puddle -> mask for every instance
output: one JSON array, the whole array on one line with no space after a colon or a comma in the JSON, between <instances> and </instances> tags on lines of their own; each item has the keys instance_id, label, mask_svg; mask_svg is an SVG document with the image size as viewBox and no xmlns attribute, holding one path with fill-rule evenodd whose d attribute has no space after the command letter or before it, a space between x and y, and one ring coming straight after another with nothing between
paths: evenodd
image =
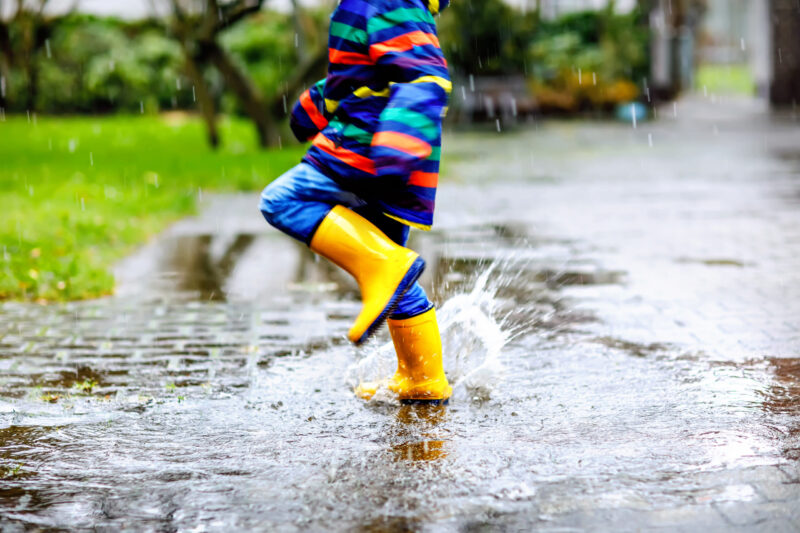
<instances>
[{"instance_id":1,"label":"puddle","mask_svg":"<svg viewBox=\"0 0 800 533\"><path fill-rule=\"evenodd\" d=\"M393 356L386 332L359 353L342 339L359 305L336 278L323 276L314 261L295 260L289 282L268 301L169 301L144 306L119 298L49 307L7 304L0 307L0 363L4 368L0 396L0 526L118 528L134 523L146 529L320 529L381 530L385 528L462 529L478 523L498 525L511 516L517 526L536 527L543 512L550 517L579 512L601 501L610 507L692 505L698 498L747 499L749 493L726 478L725 469L779 464L798 459L798 360L757 359L738 365L717 363L699 355L690 357L664 344L640 344L584 332L557 286L540 275L542 260L501 253L476 260L435 258L444 275L457 273L443 293L439 310L448 367L456 391L449 407L400 406L391 398L365 404L353 396L348 378L372 358L371 371L381 376L392 373ZM336 290L298 290L291 285L336 284ZM692 479L693 488L677 492L671 489ZM715 492L721 483L734 488ZM59 395L52 403L42 396Z\"/></svg>"}]
</instances>

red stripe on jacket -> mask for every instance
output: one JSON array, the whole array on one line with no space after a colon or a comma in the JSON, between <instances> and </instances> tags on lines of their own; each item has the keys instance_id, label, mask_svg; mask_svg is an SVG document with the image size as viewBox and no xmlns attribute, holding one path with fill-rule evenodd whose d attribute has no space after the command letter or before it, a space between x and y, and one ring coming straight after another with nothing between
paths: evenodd
<instances>
[{"instance_id":1,"label":"red stripe on jacket","mask_svg":"<svg viewBox=\"0 0 800 533\"><path fill-rule=\"evenodd\" d=\"M329 62L332 63L344 65L372 65L372 60L366 55L353 52L342 51L334 48L329 48Z\"/></svg>"},{"instance_id":2,"label":"red stripe on jacket","mask_svg":"<svg viewBox=\"0 0 800 533\"><path fill-rule=\"evenodd\" d=\"M369 158L337 145L320 132L314 139L312 144L321 150L332 156L353 167L375 176L376 172L374 162Z\"/></svg>"},{"instance_id":3,"label":"red stripe on jacket","mask_svg":"<svg viewBox=\"0 0 800 533\"><path fill-rule=\"evenodd\" d=\"M382 42L371 44L369 54L375 61L383 55L390 52L401 53L410 50L417 46L432 45L440 49L439 41L436 35L419 31L415 31L400 35Z\"/></svg>"},{"instance_id":4,"label":"red stripe on jacket","mask_svg":"<svg viewBox=\"0 0 800 533\"><path fill-rule=\"evenodd\" d=\"M438 184L438 180L439 176L438 173L428 173L419 171L415 171L410 174L408 185L425 187L432 188L436 188Z\"/></svg>"},{"instance_id":5,"label":"red stripe on jacket","mask_svg":"<svg viewBox=\"0 0 800 533\"><path fill-rule=\"evenodd\" d=\"M389 131L380 131L375 134L372 141L372 146L379 146L394 149L411 155L419 159L425 159L432 154L432 148L430 144L425 141L404 133Z\"/></svg>"},{"instance_id":6,"label":"red stripe on jacket","mask_svg":"<svg viewBox=\"0 0 800 533\"><path fill-rule=\"evenodd\" d=\"M320 130L324 129L327 126L328 122L320 111L311 99L310 93L307 89L300 97L300 102L302 106L315 126Z\"/></svg>"}]
</instances>

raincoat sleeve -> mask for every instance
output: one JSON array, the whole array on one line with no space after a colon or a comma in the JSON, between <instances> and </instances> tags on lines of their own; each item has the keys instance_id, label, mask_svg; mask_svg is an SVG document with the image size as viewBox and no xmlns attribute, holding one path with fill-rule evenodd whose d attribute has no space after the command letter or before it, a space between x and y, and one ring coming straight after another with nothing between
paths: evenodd
<instances>
[{"instance_id":1,"label":"raincoat sleeve","mask_svg":"<svg viewBox=\"0 0 800 533\"><path fill-rule=\"evenodd\" d=\"M438 41L434 19L426 7L416 2L408 2L405 6L419 4L419 7L403 7L375 15L368 21L369 55L381 73L389 82L388 103L379 117L379 123L371 144L371 155L379 176L396 176L408 180L412 172L440 146L442 120L452 86L448 75L447 64Z\"/></svg>"},{"instance_id":2,"label":"raincoat sleeve","mask_svg":"<svg viewBox=\"0 0 800 533\"><path fill-rule=\"evenodd\" d=\"M301 142L309 141L327 126L328 122L325 109L324 100L324 93L325 79L318 82L302 93L302 94L293 108L290 119L290 126L296 138Z\"/></svg>"}]
</instances>

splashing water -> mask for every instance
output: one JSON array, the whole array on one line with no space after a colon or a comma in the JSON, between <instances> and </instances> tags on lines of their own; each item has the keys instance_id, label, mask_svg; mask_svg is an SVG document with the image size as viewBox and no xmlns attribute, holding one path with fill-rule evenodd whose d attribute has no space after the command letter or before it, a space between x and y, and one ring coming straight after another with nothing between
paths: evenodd
<instances>
[{"instance_id":1,"label":"splashing water","mask_svg":"<svg viewBox=\"0 0 800 533\"><path fill-rule=\"evenodd\" d=\"M496 290L489 285L497 263L493 264L478 276L472 290L468 293L459 293L449 298L436 312L442 337L444 366L453 389L453 400L487 401L493 390L502 379L503 367L500 361L501 352L511 336L495 318L499 302L496 296ZM396 358L393 345L390 341L371 348L366 356L348 369L346 379L349 385L354 386L362 382L379 381L393 374L396 368ZM396 396L383 385L372 399L377 402L396 402Z\"/></svg>"}]
</instances>

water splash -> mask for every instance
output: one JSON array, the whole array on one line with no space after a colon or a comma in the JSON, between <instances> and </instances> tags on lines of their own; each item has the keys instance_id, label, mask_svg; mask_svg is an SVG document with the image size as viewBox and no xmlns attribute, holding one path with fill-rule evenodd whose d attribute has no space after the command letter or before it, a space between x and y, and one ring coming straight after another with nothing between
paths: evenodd
<instances>
[{"instance_id":1,"label":"water splash","mask_svg":"<svg viewBox=\"0 0 800 533\"><path fill-rule=\"evenodd\" d=\"M496 289L491 282L497 270L497 263L493 263L478 276L471 292L454 294L436 311L442 338L445 368L450 382L453 387L453 400L486 401L491 397L491 393L502 380L503 368L500 358L503 348L512 336L496 317L499 306ZM348 369L346 379L349 385L354 386L362 382L379 381L393 374L396 369L396 358L393 344L389 341L374 346L362 359ZM385 387L381 387L372 400L378 402L396 402L396 397Z\"/></svg>"}]
</instances>

